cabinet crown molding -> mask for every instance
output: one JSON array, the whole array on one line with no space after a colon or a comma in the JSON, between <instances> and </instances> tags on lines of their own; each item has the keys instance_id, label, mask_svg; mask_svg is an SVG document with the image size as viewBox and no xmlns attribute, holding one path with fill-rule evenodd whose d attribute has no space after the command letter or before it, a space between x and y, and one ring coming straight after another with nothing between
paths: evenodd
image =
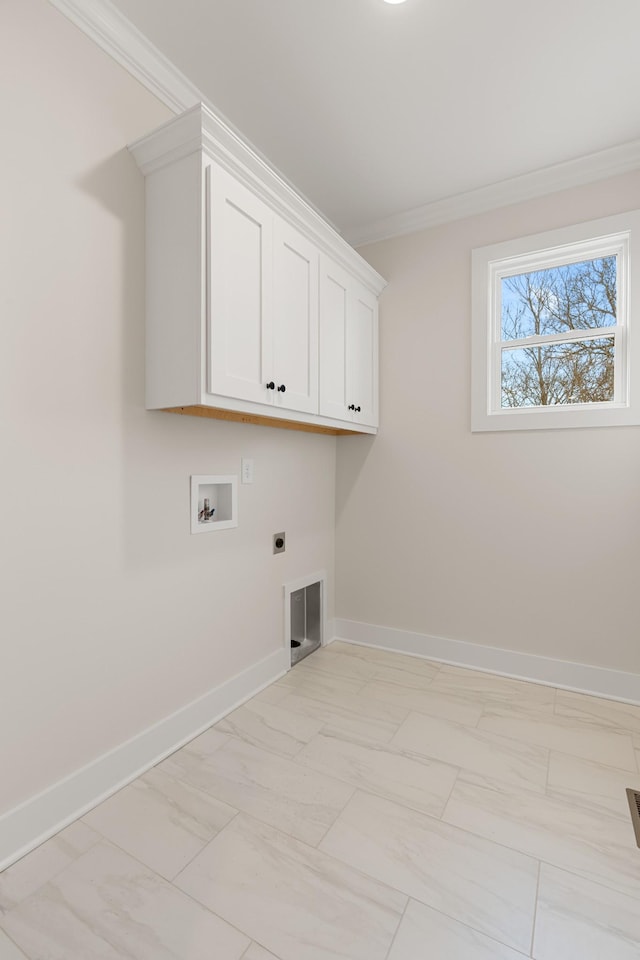
<instances>
[{"instance_id":1,"label":"cabinet crown molding","mask_svg":"<svg viewBox=\"0 0 640 960\"><path fill-rule=\"evenodd\" d=\"M248 147L227 124L203 103L199 103L151 133L130 144L128 148L145 176L189 155L201 152L216 162L249 188L326 253L343 265L378 297L387 284L384 278L360 256L348 242L280 177L262 158Z\"/></svg>"}]
</instances>

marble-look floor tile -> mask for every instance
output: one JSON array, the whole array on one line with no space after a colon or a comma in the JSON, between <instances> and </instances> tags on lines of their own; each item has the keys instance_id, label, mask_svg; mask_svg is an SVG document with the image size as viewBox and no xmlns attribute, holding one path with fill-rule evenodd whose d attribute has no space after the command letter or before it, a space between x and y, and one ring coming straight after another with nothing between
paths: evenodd
<instances>
[{"instance_id":1,"label":"marble-look floor tile","mask_svg":"<svg viewBox=\"0 0 640 960\"><path fill-rule=\"evenodd\" d=\"M556 692L555 688L499 676L470 669L444 665L439 673L433 686L434 691L454 696L471 698L474 702L512 704L521 705L526 704L542 713L553 713Z\"/></svg>"},{"instance_id":2,"label":"marble-look floor tile","mask_svg":"<svg viewBox=\"0 0 640 960\"><path fill-rule=\"evenodd\" d=\"M255 703L266 703L276 705L290 693L289 689L285 686L281 685L280 681L275 681L257 694L252 697L250 702Z\"/></svg>"},{"instance_id":3,"label":"marble-look floor tile","mask_svg":"<svg viewBox=\"0 0 640 960\"><path fill-rule=\"evenodd\" d=\"M425 690L430 689L433 681L432 676L426 671L413 673L407 664L407 669L402 669L402 661L398 667L393 667L380 665L376 666L373 679L385 682L391 684L396 684L400 687L421 690ZM433 670L432 673L434 677L437 671Z\"/></svg>"},{"instance_id":4,"label":"marble-look floor tile","mask_svg":"<svg viewBox=\"0 0 640 960\"><path fill-rule=\"evenodd\" d=\"M100 836L87 825L79 821L72 824L25 856L0 874L0 916L21 902L60 872L100 840Z\"/></svg>"},{"instance_id":5,"label":"marble-look floor tile","mask_svg":"<svg viewBox=\"0 0 640 960\"><path fill-rule=\"evenodd\" d=\"M483 716L496 716L500 717L509 714L516 721L536 723L543 721L551 723L563 720L556 715L552 706L548 704L542 706L534 701L525 699L508 703L488 698L484 702Z\"/></svg>"},{"instance_id":6,"label":"marble-look floor tile","mask_svg":"<svg viewBox=\"0 0 640 960\"><path fill-rule=\"evenodd\" d=\"M274 752L286 757L293 757L321 730L322 723L299 714L293 714L279 706L266 703L249 701L247 704L232 712L216 725L215 729L242 739L251 744Z\"/></svg>"},{"instance_id":7,"label":"marble-look floor tile","mask_svg":"<svg viewBox=\"0 0 640 960\"><path fill-rule=\"evenodd\" d=\"M597 729L609 729L623 733L627 733L640 736L640 706L568 691L558 690L555 711L558 716L573 718L592 725Z\"/></svg>"},{"instance_id":8,"label":"marble-look floor tile","mask_svg":"<svg viewBox=\"0 0 640 960\"><path fill-rule=\"evenodd\" d=\"M229 736L219 731L212 727L190 741L182 748L171 755L168 759L173 759L182 749L186 749L203 756L211 756L217 752L223 745L229 741Z\"/></svg>"},{"instance_id":9,"label":"marble-look floor tile","mask_svg":"<svg viewBox=\"0 0 640 960\"><path fill-rule=\"evenodd\" d=\"M570 803L576 802L583 806L589 806L604 813L620 817L626 821L630 815L625 791L629 787L640 790L640 775L567 755L551 751L548 777L547 794Z\"/></svg>"},{"instance_id":10,"label":"marble-look floor tile","mask_svg":"<svg viewBox=\"0 0 640 960\"><path fill-rule=\"evenodd\" d=\"M522 954L419 902L410 900L389 954L388 960L424 960L427 956L436 960L524 960Z\"/></svg>"},{"instance_id":11,"label":"marble-look floor tile","mask_svg":"<svg viewBox=\"0 0 640 960\"><path fill-rule=\"evenodd\" d=\"M27 960L25 955L9 938L0 928L0 960Z\"/></svg>"},{"instance_id":12,"label":"marble-look floor tile","mask_svg":"<svg viewBox=\"0 0 640 960\"><path fill-rule=\"evenodd\" d=\"M179 887L284 960L384 960L408 898L362 875L323 853L241 814L205 848L175 881Z\"/></svg>"},{"instance_id":13,"label":"marble-look floor tile","mask_svg":"<svg viewBox=\"0 0 640 960\"><path fill-rule=\"evenodd\" d=\"M185 782L166 768L156 767L101 804L84 817L86 823L162 876L170 880L235 816L237 810Z\"/></svg>"},{"instance_id":14,"label":"marble-look floor tile","mask_svg":"<svg viewBox=\"0 0 640 960\"><path fill-rule=\"evenodd\" d=\"M387 800L358 792L347 806L320 845L321 849L359 870L513 948L528 952L532 934L538 867L535 860Z\"/></svg>"},{"instance_id":15,"label":"marble-look floor tile","mask_svg":"<svg viewBox=\"0 0 640 960\"><path fill-rule=\"evenodd\" d=\"M295 692L299 694L330 702L336 698L347 699L359 693L365 685L363 681L345 677L340 677L335 674L328 674L311 666L306 668L304 662L291 669L278 683L283 687L289 688L289 692Z\"/></svg>"},{"instance_id":16,"label":"marble-look floor tile","mask_svg":"<svg viewBox=\"0 0 640 960\"><path fill-rule=\"evenodd\" d=\"M433 676L420 674L414 675L407 671L370 662L363 659L334 652L325 654L313 654L300 664L299 674L311 675L324 674L341 678L348 678L363 684L376 679L386 679L400 676L407 686L416 686L421 689L430 685Z\"/></svg>"},{"instance_id":17,"label":"marble-look floor tile","mask_svg":"<svg viewBox=\"0 0 640 960\"><path fill-rule=\"evenodd\" d=\"M375 721L380 721L393 724L397 727L407 718L410 708L402 703L402 697L397 697L395 703L386 702L377 698L358 692L346 692L341 689L333 690L330 683L332 678L328 675L324 675L320 684L315 683L320 674L316 674L310 683L301 683L288 689L290 694L312 700L316 700L320 703L358 714L362 719L370 718Z\"/></svg>"},{"instance_id":18,"label":"marble-look floor tile","mask_svg":"<svg viewBox=\"0 0 640 960\"><path fill-rule=\"evenodd\" d=\"M241 741L232 738L211 756L204 756L197 752L198 741L189 744L161 765L161 769L167 768L169 772L233 807L276 827L307 843L317 844L353 794L353 788L344 783Z\"/></svg>"},{"instance_id":19,"label":"marble-look floor tile","mask_svg":"<svg viewBox=\"0 0 640 960\"><path fill-rule=\"evenodd\" d=\"M252 942L247 951L243 956L242 960L280 960L275 955L265 949L255 942Z\"/></svg>"},{"instance_id":20,"label":"marble-look floor tile","mask_svg":"<svg viewBox=\"0 0 640 960\"><path fill-rule=\"evenodd\" d=\"M563 753L635 772L635 759L630 735L624 735L614 730L595 727L578 719L558 716L522 716L517 709L509 705L490 704L486 707L479 724L479 729L499 734L526 743L547 747Z\"/></svg>"},{"instance_id":21,"label":"marble-look floor tile","mask_svg":"<svg viewBox=\"0 0 640 960\"><path fill-rule=\"evenodd\" d=\"M429 688L422 690L402 686L396 683L387 683L383 681L371 681L364 687L362 694L393 705L404 706L407 711L411 710L446 719L473 727L477 725L483 711L482 702L476 702L469 698L457 697L439 693L433 690L433 683Z\"/></svg>"},{"instance_id":22,"label":"marble-look floor tile","mask_svg":"<svg viewBox=\"0 0 640 960\"><path fill-rule=\"evenodd\" d=\"M459 826L476 834L610 887L623 893L640 896L640 857L634 843L632 827L616 816L607 816L600 810L523 790L498 781L493 781L468 773L462 773L457 780L443 816L444 821Z\"/></svg>"},{"instance_id":23,"label":"marble-look floor tile","mask_svg":"<svg viewBox=\"0 0 640 960\"><path fill-rule=\"evenodd\" d=\"M305 662L315 666L320 670L367 681L377 679L423 688L428 687L439 671L439 665L426 660L402 656L384 651L371 651L366 648L352 646L352 650L347 650L348 644L338 645L334 643L309 657Z\"/></svg>"},{"instance_id":24,"label":"marble-look floor tile","mask_svg":"<svg viewBox=\"0 0 640 960\"><path fill-rule=\"evenodd\" d=\"M417 676L421 675L426 679L432 679L439 672L441 665L437 662L422 658L382 649L349 643L342 641L335 641L327 649L355 659L362 659L379 667L384 667L401 670Z\"/></svg>"},{"instance_id":25,"label":"marble-look floor tile","mask_svg":"<svg viewBox=\"0 0 640 960\"><path fill-rule=\"evenodd\" d=\"M98 844L3 918L3 927L32 960L188 960L211 960L214 943L216 960L240 960L249 943L249 939L123 852L105 844Z\"/></svg>"},{"instance_id":26,"label":"marble-look floor tile","mask_svg":"<svg viewBox=\"0 0 640 960\"><path fill-rule=\"evenodd\" d=\"M375 709L376 701L371 701L372 708L366 716L360 713L356 707L352 708L324 702L290 693L280 704L282 709L305 716L318 721L325 732L341 732L346 735L350 735L357 739L366 739L374 742L389 743L406 715L406 711L398 709L395 714L395 721L389 720L389 711L383 703L381 713L385 719L371 716Z\"/></svg>"},{"instance_id":27,"label":"marble-look floor tile","mask_svg":"<svg viewBox=\"0 0 640 960\"><path fill-rule=\"evenodd\" d=\"M433 760L404 754L401 750L390 749L383 745L360 742L336 733L322 733L313 739L298 756L297 761L323 773L334 776L354 786L388 798L437 817L441 816L458 773L458 768Z\"/></svg>"},{"instance_id":28,"label":"marble-look floor tile","mask_svg":"<svg viewBox=\"0 0 640 960\"><path fill-rule=\"evenodd\" d=\"M534 960L637 960L640 956L640 903L638 899L625 896L600 885L572 875L542 863L541 870L533 953Z\"/></svg>"},{"instance_id":29,"label":"marble-look floor tile","mask_svg":"<svg viewBox=\"0 0 640 960\"><path fill-rule=\"evenodd\" d=\"M537 746L525 745L504 737L439 718L430 717L420 713L411 713L391 742L392 746L452 764L458 767L529 788L544 794L548 763L548 750Z\"/></svg>"},{"instance_id":30,"label":"marble-look floor tile","mask_svg":"<svg viewBox=\"0 0 640 960\"><path fill-rule=\"evenodd\" d=\"M335 644L331 644L329 647L325 647L313 653L294 667L299 674L305 671L318 671L358 680L363 683L374 677L376 665L363 658L357 657L348 657L335 649Z\"/></svg>"}]
</instances>

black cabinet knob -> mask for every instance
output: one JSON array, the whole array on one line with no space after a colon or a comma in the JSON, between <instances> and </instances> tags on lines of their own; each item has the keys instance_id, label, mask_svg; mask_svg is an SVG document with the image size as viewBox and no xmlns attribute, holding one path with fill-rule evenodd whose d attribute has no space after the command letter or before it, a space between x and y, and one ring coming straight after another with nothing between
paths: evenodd
<instances>
[{"instance_id":1,"label":"black cabinet knob","mask_svg":"<svg viewBox=\"0 0 640 960\"><path fill-rule=\"evenodd\" d=\"M285 393L286 389L286 385L282 384L277 387L277 391L280 392Z\"/></svg>"},{"instance_id":2,"label":"black cabinet knob","mask_svg":"<svg viewBox=\"0 0 640 960\"><path fill-rule=\"evenodd\" d=\"M350 404L348 407L349 410L354 410L354 412L356 408L354 404Z\"/></svg>"},{"instance_id":3,"label":"black cabinet knob","mask_svg":"<svg viewBox=\"0 0 640 960\"><path fill-rule=\"evenodd\" d=\"M271 381L266 384L266 388L271 390L275 389L275 385L274 381Z\"/></svg>"},{"instance_id":4,"label":"black cabinet knob","mask_svg":"<svg viewBox=\"0 0 640 960\"><path fill-rule=\"evenodd\" d=\"M356 412L361 412L361 407L359 406L355 407L354 408Z\"/></svg>"}]
</instances>

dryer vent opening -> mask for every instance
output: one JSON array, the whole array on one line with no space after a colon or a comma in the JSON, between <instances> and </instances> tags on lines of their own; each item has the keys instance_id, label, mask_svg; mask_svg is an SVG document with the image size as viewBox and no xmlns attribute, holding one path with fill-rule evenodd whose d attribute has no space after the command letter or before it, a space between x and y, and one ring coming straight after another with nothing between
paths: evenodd
<instances>
[{"instance_id":1,"label":"dryer vent opening","mask_svg":"<svg viewBox=\"0 0 640 960\"><path fill-rule=\"evenodd\" d=\"M320 647L322 634L321 612L322 608L321 597L321 582L319 581L291 592L290 597L291 647L291 664L294 665Z\"/></svg>"}]
</instances>

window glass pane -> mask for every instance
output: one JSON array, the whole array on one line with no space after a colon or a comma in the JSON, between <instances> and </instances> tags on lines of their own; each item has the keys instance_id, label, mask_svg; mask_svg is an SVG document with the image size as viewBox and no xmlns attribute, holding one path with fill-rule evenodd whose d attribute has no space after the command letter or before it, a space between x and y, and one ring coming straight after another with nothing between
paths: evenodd
<instances>
[{"instance_id":1,"label":"window glass pane","mask_svg":"<svg viewBox=\"0 0 640 960\"><path fill-rule=\"evenodd\" d=\"M613 255L503 278L501 282L501 340L511 340L537 335L555 334L577 329L594 329L616 325L616 301L617 257Z\"/></svg>"},{"instance_id":2,"label":"window glass pane","mask_svg":"<svg viewBox=\"0 0 640 960\"><path fill-rule=\"evenodd\" d=\"M501 408L524 407L612 401L614 397L614 336L582 341L557 343L502 351L501 385L502 389Z\"/></svg>"}]
</instances>

